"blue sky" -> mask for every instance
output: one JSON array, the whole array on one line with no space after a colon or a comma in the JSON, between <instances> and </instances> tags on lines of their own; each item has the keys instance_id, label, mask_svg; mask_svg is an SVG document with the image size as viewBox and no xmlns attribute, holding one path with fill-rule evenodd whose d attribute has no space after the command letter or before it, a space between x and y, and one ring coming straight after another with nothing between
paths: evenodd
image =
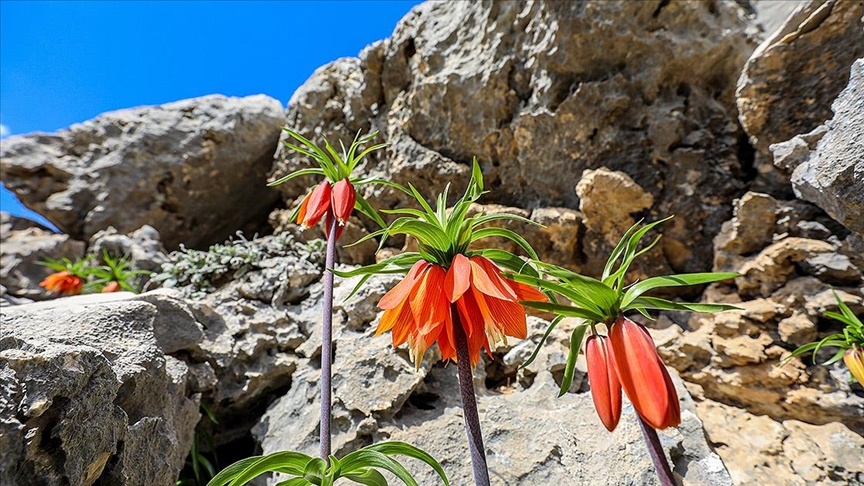
<instances>
[{"instance_id":1,"label":"blue sky","mask_svg":"<svg viewBox=\"0 0 864 486\"><path fill-rule=\"evenodd\" d=\"M92 118L101 113L135 106L159 104L213 93L240 96L263 93L286 103L295 90L320 66L340 57L355 56L366 45L389 36L397 23L420 0L408 1L387 0L362 2L340 1L242 1L141 2L125 1L100 1L42 2L0 1L0 136L38 131L55 131ZM24 209L4 187L0 191L0 209L37 219L36 214Z\"/></svg>"}]
</instances>

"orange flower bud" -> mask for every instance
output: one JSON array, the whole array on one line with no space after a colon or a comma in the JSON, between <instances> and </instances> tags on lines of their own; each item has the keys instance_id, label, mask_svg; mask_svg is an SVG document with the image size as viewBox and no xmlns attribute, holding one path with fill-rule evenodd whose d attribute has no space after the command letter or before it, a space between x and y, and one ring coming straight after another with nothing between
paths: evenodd
<instances>
[{"instance_id":1,"label":"orange flower bud","mask_svg":"<svg viewBox=\"0 0 864 486\"><path fill-rule=\"evenodd\" d=\"M617 374L611 361L608 338L601 335L592 335L587 339L585 353L587 361L589 382L593 401L598 414L603 424L610 432L615 429L621 416L622 404L621 387Z\"/></svg>"},{"instance_id":2,"label":"orange flower bud","mask_svg":"<svg viewBox=\"0 0 864 486\"><path fill-rule=\"evenodd\" d=\"M647 424L656 429L662 429L680 424L680 406L676 390L670 376L657 352L653 341L646 328L620 316L610 328L611 357L621 385L637 412Z\"/></svg>"},{"instance_id":3,"label":"orange flower bud","mask_svg":"<svg viewBox=\"0 0 864 486\"><path fill-rule=\"evenodd\" d=\"M108 293L117 292L121 290L120 284L116 281L112 281L103 287L101 293Z\"/></svg>"},{"instance_id":4,"label":"orange flower bud","mask_svg":"<svg viewBox=\"0 0 864 486\"><path fill-rule=\"evenodd\" d=\"M356 199L355 189L347 178L339 181L333 186L331 205L339 226L344 226L351 215L353 211Z\"/></svg>"},{"instance_id":5,"label":"orange flower bud","mask_svg":"<svg viewBox=\"0 0 864 486\"><path fill-rule=\"evenodd\" d=\"M298 213L297 220L302 229L307 229L317 224L330 207L331 191L331 187L329 181L323 181L307 196L302 203Z\"/></svg>"},{"instance_id":6,"label":"orange flower bud","mask_svg":"<svg viewBox=\"0 0 864 486\"><path fill-rule=\"evenodd\" d=\"M853 344L853 347L847 350L844 354L844 361L851 373L862 386L864 386L864 352L859 348Z\"/></svg>"}]
</instances>

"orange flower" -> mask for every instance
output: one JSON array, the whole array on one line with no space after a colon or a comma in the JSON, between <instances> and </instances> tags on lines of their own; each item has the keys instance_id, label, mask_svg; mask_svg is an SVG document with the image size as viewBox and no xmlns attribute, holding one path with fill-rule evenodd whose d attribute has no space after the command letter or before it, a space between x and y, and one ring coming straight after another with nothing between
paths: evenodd
<instances>
[{"instance_id":1,"label":"orange flower","mask_svg":"<svg viewBox=\"0 0 864 486\"><path fill-rule=\"evenodd\" d=\"M622 387L639 415L647 424L656 429L663 429L680 424L680 406L676 390L670 376L657 352L653 341L646 329L622 316L613 323L610 329L609 340L611 344L611 358Z\"/></svg>"},{"instance_id":2,"label":"orange flower","mask_svg":"<svg viewBox=\"0 0 864 486\"><path fill-rule=\"evenodd\" d=\"M414 362L419 367L425 351L437 341L443 359L457 360L453 327L454 317L458 317L467 337L471 364L476 366L483 348L491 355L490 343L506 342L506 335L523 339L527 336L525 311L519 300L545 301L546 297L534 288L502 277L500 270L493 262L482 256L467 257L457 253L448 269L424 260L417 261L402 280L377 303L385 312L377 328L376 335L392 329L393 345L398 346L407 342ZM459 315L453 316L454 308Z\"/></svg>"},{"instance_id":3,"label":"orange flower","mask_svg":"<svg viewBox=\"0 0 864 486\"><path fill-rule=\"evenodd\" d=\"M327 181L323 181L309 194L305 197L301 204L297 217L298 222L304 230L316 225L324 214L329 211L331 199L331 184Z\"/></svg>"},{"instance_id":4,"label":"orange flower","mask_svg":"<svg viewBox=\"0 0 864 486\"><path fill-rule=\"evenodd\" d=\"M589 383L595 408L603 424L610 432L615 429L620 419L622 406L621 386L617 374L611 361L611 356L609 348L608 337L600 335L592 335L587 339L585 353L587 362Z\"/></svg>"},{"instance_id":5,"label":"orange flower","mask_svg":"<svg viewBox=\"0 0 864 486\"><path fill-rule=\"evenodd\" d=\"M116 281L111 281L111 282L104 286L102 290L101 289L101 293L108 293L117 292L121 290L120 284Z\"/></svg>"},{"instance_id":6,"label":"orange flower","mask_svg":"<svg viewBox=\"0 0 864 486\"><path fill-rule=\"evenodd\" d=\"M335 183L333 187L331 198L332 211L335 215L340 226L344 226L352 214L356 200L356 193L354 188L348 179L343 179Z\"/></svg>"},{"instance_id":7,"label":"orange flower","mask_svg":"<svg viewBox=\"0 0 864 486\"><path fill-rule=\"evenodd\" d=\"M83 282L81 278L72 274L68 271L60 271L46 277L39 285L50 292L59 295L72 295L79 294L83 287Z\"/></svg>"}]
</instances>

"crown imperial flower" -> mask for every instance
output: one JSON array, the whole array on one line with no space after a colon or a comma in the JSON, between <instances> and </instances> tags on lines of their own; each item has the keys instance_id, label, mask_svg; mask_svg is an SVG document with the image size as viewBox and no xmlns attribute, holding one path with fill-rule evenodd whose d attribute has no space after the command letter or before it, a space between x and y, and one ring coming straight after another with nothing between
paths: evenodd
<instances>
[{"instance_id":1,"label":"crown imperial flower","mask_svg":"<svg viewBox=\"0 0 864 486\"><path fill-rule=\"evenodd\" d=\"M39 285L49 291L57 295L75 295L81 293L84 283L81 278L65 270L54 273L46 277Z\"/></svg>"},{"instance_id":2,"label":"crown imperial flower","mask_svg":"<svg viewBox=\"0 0 864 486\"><path fill-rule=\"evenodd\" d=\"M415 364L419 367L426 350L437 341L443 360L456 359L454 340L454 317L458 317L458 321L467 336L471 365L476 366L483 348L491 355L491 344L505 343L507 336L523 339L527 336L526 316L520 300L547 300L543 294L526 285L503 278L500 270L491 260L479 255L468 257L462 254L456 254L447 270L437 264L419 260L413 265L404 279L381 299L378 306L385 311L376 331L376 335L392 330L393 345L397 347L407 341Z\"/></svg>"},{"instance_id":3,"label":"crown imperial flower","mask_svg":"<svg viewBox=\"0 0 864 486\"><path fill-rule=\"evenodd\" d=\"M511 219L536 224L517 215L503 214L466 216L469 206L483 194L482 174L475 160L471 179L464 195L448 210L446 203L449 187L438 197L434 210L412 185L404 191L414 197L424 210L400 209L383 212L402 215L387 227L365 238L385 237L398 234L410 235L418 241L418 252L400 254L378 264L339 274L344 277L362 275L366 278L377 273L405 273L405 277L382 298L377 306L384 311L375 335L391 330L394 347L407 343L414 363L418 368L427 349L437 342L443 360L457 360L455 326L460 326L466 335L471 366L477 366L483 348L490 355L494 344L505 343L508 336L523 339L527 336L526 314L521 301L547 301L546 296L529 285L504 277L501 268L538 275L534 269L519 257L501 250L469 250L470 244L489 236L503 237L515 242L536 260L536 254L522 237L510 230L502 228L476 228L491 221Z\"/></svg>"},{"instance_id":4,"label":"crown imperial flower","mask_svg":"<svg viewBox=\"0 0 864 486\"><path fill-rule=\"evenodd\" d=\"M325 216L326 226L325 235L328 239L335 218L337 241L344 230L345 225L355 209L369 217L382 227L386 225L377 212L356 191L357 187L367 184L376 184L395 185L385 180L371 178L363 179L352 177L352 173L363 158L370 153L387 145L383 144L373 145L358 153L359 146L371 141L378 133L374 132L361 138L359 132L347 150L343 146L341 156L325 139L325 146L323 150L295 131L284 128L289 135L300 142L301 146L295 145L287 141L282 142L288 147L315 160L319 167L298 170L267 185L274 186L303 175L318 175L326 178L304 197L292 216L292 221L296 220L303 230L313 227Z\"/></svg>"}]
</instances>

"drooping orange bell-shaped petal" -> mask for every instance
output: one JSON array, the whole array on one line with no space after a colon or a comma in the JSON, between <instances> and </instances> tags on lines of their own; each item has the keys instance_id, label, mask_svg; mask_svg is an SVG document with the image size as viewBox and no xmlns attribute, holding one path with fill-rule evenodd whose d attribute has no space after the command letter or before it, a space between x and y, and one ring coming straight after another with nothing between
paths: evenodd
<instances>
[{"instance_id":1,"label":"drooping orange bell-shaped petal","mask_svg":"<svg viewBox=\"0 0 864 486\"><path fill-rule=\"evenodd\" d=\"M484 299L494 321L497 326L505 335L523 339L527 338L527 328L526 315L523 307L518 303L506 300L498 299L493 297L485 296Z\"/></svg>"},{"instance_id":2,"label":"drooping orange bell-shaped petal","mask_svg":"<svg viewBox=\"0 0 864 486\"><path fill-rule=\"evenodd\" d=\"M609 339L611 346L611 357L622 388L643 420L655 429L662 429L671 426L677 426L680 422L680 409L677 394L665 367L648 332L641 326L623 317L619 317L610 328Z\"/></svg>"},{"instance_id":3,"label":"drooping orange bell-shaped petal","mask_svg":"<svg viewBox=\"0 0 864 486\"><path fill-rule=\"evenodd\" d=\"M585 352L588 370L588 377L593 401L597 412L604 426L611 432L616 428L621 416L622 404L621 386L616 372L612 363L607 336L593 335L587 339Z\"/></svg>"},{"instance_id":4,"label":"drooping orange bell-shaped petal","mask_svg":"<svg viewBox=\"0 0 864 486\"><path fill-rule=\"evenodd\" d=\"M356 198L355 189L348 179L342 179L333 186L331 199L333 212L340 226L344 226L351 215L355 206Z\"/></svg>"},{"instance_id":5,"label":"drooping orange bell-shaped petal","mask_svg":"<svg viewBox=\"0 0 864 486\"><path fill-rule=\"evenodd\" d=\"M445 272L440 265L429 265L418 279L409 295L409 301L414 319L421 334L425 335L430 333L432 329L443 323L450 310L450 304L444 293L444 286Z\"/></svg>"},{"instance_id":6,"label":"drooping orange bell-shaped petal","mask_svg":"<svg viewBox=\"0 0 864 486\"><path fill-rule=\"evenodd\" d=\"M468 258L461 254L457 254L453 259L450 267L447 271L445 282L445 292L450 303L457 301L470 287L471 264Z\"/></svg>"},{"instance_id":7,"label":"drooping orange bell-shaped petal","mask_svg":"<svg viewBox=\"0 0 864 486\"><path fill-rule=\"evenodd\" d=\"M329 182L325 180L320 183L306 198L301 205L301 209L298 213L298 222L303 229L307 229L317 224L330 207L331 193L331 186Z\"/></svg>"},{"instance_id":8,"label":"drooping orange bell-shaped petal","mask_svg":"<svg viewBox=\"0 0 864 486\"><path fill-rule=\"evenodd\" d=\"M104 286L102 290L101 289L101 293L111 293L116 292L121 290L120 284L116 281L111 281L111 282Z\"/></svg>"},{"instance_id":9,"label":"drooping orange bell-shaped petal","mask_svg":"<svg viewBox=\"0 0 864 486\"><path fill-rule=\"evenodd\" d=\"M500 270L494 263L482 256L474 256L470 258L471 266L471 283L474 288L487 295L501 299L515 301L519 299L513 289L501 275Z\"/></svg>"},{"instance_id":10,"label":"drooping orange bell-shaped petal","mask_svg":"<svg viewBox=\"0 0 864 486\"><path fill-rule=\"evenodd\" d=\"M858 347L853 345L853 347L845 351L844 356L844 362L851 373L860 384L864 387L864 352Z\"/></svg>"},{"instance_id":11,"label":"drooping orange bell-shaped petal","mask_svg":"<svg viewBox=\"0 0 864 486\"><path fill-rule=\"evenodd\" d=\"M507 281L516 294L519 301L527 301L546 302L548 301L548 297L535 288L523 283L507 280Z\"/></svg>"},{"instance_id":12,"label":"drooping orange bell-shaped petal","mask_svg":"<svg viewBox=\"0 0 864 486\"><path fill-rule=\"evenodd\" d=\"M414 285L414 283L423 270L430 265L427 261L419 260L413 265L404 278L381 299L378 304L378 308L386 310L395 308L407 298Z\"/></svg>"}]
</instances>

